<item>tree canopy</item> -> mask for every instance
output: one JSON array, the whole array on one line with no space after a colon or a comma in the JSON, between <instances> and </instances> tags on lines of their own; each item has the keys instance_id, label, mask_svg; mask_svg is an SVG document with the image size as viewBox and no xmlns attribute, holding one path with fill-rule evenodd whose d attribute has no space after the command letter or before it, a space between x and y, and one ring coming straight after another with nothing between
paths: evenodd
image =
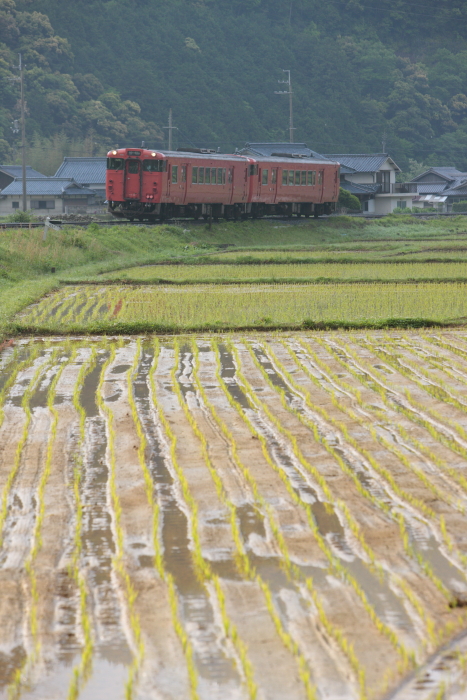
<instances>
[{"instance_id":1,"label":"tree canopy","mask_svg":"<svg viewBox=\"0 0 467 700\"><path fill-rule=\"evenodd\" d=\"M296 139L323 153L382 151L383 144L404 170L413 162L452 165L467 171L467 4L462 0L429 0L407 3L402 0L221 0L25 0L0 0L0 162L15 158L18 137L11 125L19 115L17 72L17 53L22 52L26 67L28 136L40 148L58 135L95 153L117 145L165 145L168 110L173 107L176 145L208 146L230 151L248 141L286 140L288 135L288 99L274 92L286 88L277 82L284 79L283 68L292 70Z\"/></svg>"}]
</instances>

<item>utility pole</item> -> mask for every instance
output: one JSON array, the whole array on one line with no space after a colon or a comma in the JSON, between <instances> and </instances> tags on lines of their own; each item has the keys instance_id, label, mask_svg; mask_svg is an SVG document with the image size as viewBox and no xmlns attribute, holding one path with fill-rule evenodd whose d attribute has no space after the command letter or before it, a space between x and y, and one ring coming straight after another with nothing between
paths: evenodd
<instances>
[{"instance_id":1,"label":"utility pole","mask_svg":"<svg viewBox=\"0 0 467 700\"><path fill-rule=\"evenodd\" d=\"M24 83L24 69L22 61L22 55L19 53L19 68L20 74L21 96L21 121L22 143L22 208L25 213L27 209L27 192L26 169L26 141L25 118L25 106Z\"/></svg>"},{"instance_id":2,"label":"utility pole","mask_svg":"<svg viewBox=\"0 0 467 700\"><path fill-rule=\"evenodd\" d=\"M288 90L284 91L275 91L275 94L280 94L289 95L289 133L290 143L294 143L294 138L293 113L293 95L291 79L291 70L284 70L282 71L288 74L288 79L285 81L278 81L279 83L288 85Z\"/></svg>"},{"instance_id":3,"label":"utility pole","mask_svg":"<svg viewBox=\"0 0 467 700\"><path fill-rule=\"evenodd\" d=\"M174 130L178 130L178 128L173 126L172 112L172 108L170 108L169 113L169 122L167 127L163 127L164 129L168 129L169 132L168 137L168 150L171 151L172 149L173 137L172 135Z\"/></svg>"}]
</instances>

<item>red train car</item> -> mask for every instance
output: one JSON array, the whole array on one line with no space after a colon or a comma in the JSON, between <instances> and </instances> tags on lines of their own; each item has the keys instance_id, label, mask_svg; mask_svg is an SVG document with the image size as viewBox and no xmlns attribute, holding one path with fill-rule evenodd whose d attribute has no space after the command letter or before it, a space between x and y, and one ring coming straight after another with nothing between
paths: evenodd
<instances>
[{"instance_id":1,"label":"red train car","mask_svg":"<svg viewBox=\"0 0 467 700\"><path fill-rule=\"evenodd\" d=\"M331 161L282 154L266 158L189 151L161 152L141 148L112 150L108 153L106 191L110 213L117 217L152 221L176 217L224 217L233 219L277 214L315 216L333 211L339 195L339 164Z\"/></svg>"}]
</instances>

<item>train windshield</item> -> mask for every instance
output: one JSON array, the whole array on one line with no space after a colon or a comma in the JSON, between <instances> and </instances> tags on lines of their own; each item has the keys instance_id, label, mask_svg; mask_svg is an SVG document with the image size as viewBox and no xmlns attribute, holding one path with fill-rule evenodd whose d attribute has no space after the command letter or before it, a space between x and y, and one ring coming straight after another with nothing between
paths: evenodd
<instances>
[{"instance_id":1,"label":"train windshield","mask_svg":"<svg viewBox=\"0 0 467 700\"><path fill-rule=\"evenodd\" d=\"M167 160L143 160L143 171L148 172L166 172L167 168Z\"/></svg>"},{"instance_id":2,"label":"train windshield","mask_svg":"<svg viewBox=\"0 0 467 700\"><path fill-rule=\"evenodd\" d=\"M108 158L107 161L107 169L110 170L122 170L123 168L123 159L119 158Z\"/></svg>"}]
</instances>

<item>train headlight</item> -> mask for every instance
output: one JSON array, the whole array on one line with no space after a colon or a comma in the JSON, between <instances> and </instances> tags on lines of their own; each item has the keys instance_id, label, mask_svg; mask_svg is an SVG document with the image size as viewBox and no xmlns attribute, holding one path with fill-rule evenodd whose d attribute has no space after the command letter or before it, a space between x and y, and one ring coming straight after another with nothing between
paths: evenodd
<instances>
[{"instance_id":1,"label":"train headlight","mask_svg":"<svg viewBox=\"0 0 467 700\"><path fill-rule=\"evenodd\" d=\"M115 150L113 150L112 153L112 155L117 155L117 151Z\"/></svg>"},{"instance_id":2,"label":"train headlight","mask_svg":"<svg viewBox=\"0 0 467 700\"><path fill-rule=\"evenodd\" d=\"M152 157L156 157L156 153L154 152L152 152L151 155Z\"/></svg>"}]
</instances>

